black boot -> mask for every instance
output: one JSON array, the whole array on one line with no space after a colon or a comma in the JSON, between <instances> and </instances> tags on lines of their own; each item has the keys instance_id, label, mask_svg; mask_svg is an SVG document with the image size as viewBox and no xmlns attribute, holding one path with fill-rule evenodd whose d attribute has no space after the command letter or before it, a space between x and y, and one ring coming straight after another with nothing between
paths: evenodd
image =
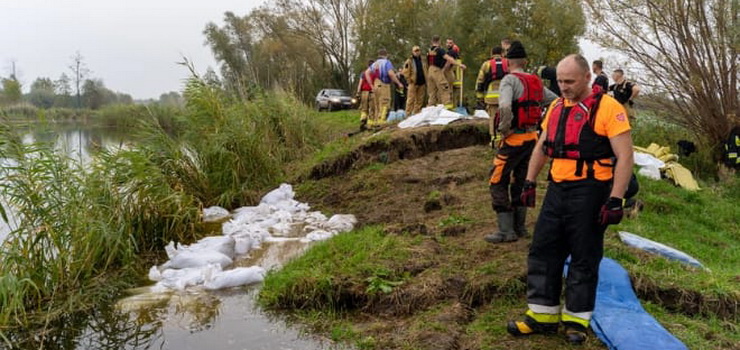
<instances>
[{"instance_id":1,"label":"black boot","mask_svg":"<svg viewBox=\"0 0 740 350\"><path fill-rule=\"evenodd\" d=\"M526 226L526 219L527 207L521 206L523 207L514 207L514 230L516 234L519 238L523 238L529 236Z\"/></svg>"},{"instance_id":2,"label":"black boot","mask_svg":"<svg viewBox=\"0 0 740 350\"><path fill-rule=\"evenodd\" d=\"M565 327L565 333L566 339L570 344L575 345L581 345L586 341L587 337L587 328L580 324L573 322L562 322Z\"/></svg>"},{"instance_id":3,"label":"black boot","mask_svg":"<svg viewBox=\"0 0 740 350\"><path fill-rule=\"evenodd\" d=\"M529 316L525 316L524 320L518 321L508 321L507 326L507 332L515 336L526 336L536 334L553 334L557 333L558 327L558 323L544 323L538 322Z\"/></svg>"},{"instance_id":4,"label":"black boot","mask_svg":"<svg viewBox=\"0 0 740 350\"><path fill-rule=\"evenodd\" d=\"M514 214L513 210L508 212L498 212L497 215L499 230L500 231L493 234L486 235L484 239L489 243L493 243L512 242L518 240L518 236L514 231Z\"/></svg>"}]
</instances>

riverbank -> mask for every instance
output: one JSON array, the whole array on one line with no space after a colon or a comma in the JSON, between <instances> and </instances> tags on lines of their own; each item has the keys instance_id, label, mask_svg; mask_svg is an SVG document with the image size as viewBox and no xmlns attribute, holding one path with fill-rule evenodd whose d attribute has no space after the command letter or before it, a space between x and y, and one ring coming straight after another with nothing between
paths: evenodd
<instances>
[{"instance_id":1,"label":"riverbank","mask_svg":"<svg viewBox=\"0 0 740 350\"><path fill-rule=\"evenodd\" d=\"M316 246L302 256L266 278L260 302L270 309L289 313L301 324L338 342L347 342L361 349L570 349L560 338L536 337L520 340L507 336L504 320L520 316L525 310L526 255L530 238L503 245L487 245L481 238L496 228L486 181L492 154L484 142L456 147L429 147L418 140L434 140L434 145L452 130L461 130L465 125L360 134L347 143L330 146L331 152L306 171L297 189L298 198L325 212L352 212L365 227ZM630 271L637 293L650 313L692 349L735 349L740 342L737 329L740 282L735 268L740 264L736 201L740 187L738 179L728 183L703 183L704 190L694 194L660 181L641 179L644 212L618 226L608 228L605 255L616 259ZM686 251L704 263L712 272L691 268L623 246L616 235L619 229L636 233ZM603 345L592 336L584 349L604 349ZM528 211L530 232L539 209ZM543 177L538 193L543 196L546 184ZM459 139L470 137L472 129L468 129Z\"/></svg>"}]
</instances>

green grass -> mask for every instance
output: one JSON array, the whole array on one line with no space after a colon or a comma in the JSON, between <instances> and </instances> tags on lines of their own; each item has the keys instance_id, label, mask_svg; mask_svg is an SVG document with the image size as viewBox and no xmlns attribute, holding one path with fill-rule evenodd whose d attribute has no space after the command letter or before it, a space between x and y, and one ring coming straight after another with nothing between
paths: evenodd
<instances>
[{"instance_id":1,"label":"green grass","mask_svg":"<svg viewBox=\"0 0 740 350\"><path fill-rule=\"evenodd\" d=\"M318 243L302 256L288 263L279 271L271 271L266 278L259 299L262 305L275 309L319 309L333 311L339 311L353 307L353 296L365 294L370 289L376 288L383 293L386 287L392 288L406 277L401 271L401 265L409 256L408 248L415 239L394 235L386 235L380 226L369 226L358 230L336 236L328 241ZM361 290L351 290L356 286L362 286Z\"/></svg>"},{"instance_id":2,"label":"green grass","mask_svg":"<svg viewBox=\"0 0 740 350\"><path fill-rule=\"evenodd\" d=\"M740 228L737 201L740 190L740 180L736 178L734 182L714 185L697 192L692 192L674 186L667 181L657 181L640 177L641 188L638 198L646 203L644 209L636 219L625 219L620 225L610 228L609 232L627 231L667 245L683 251L699 260L711 271L690 268L683 264L658 257L650 259L637 259L635 250L626 247L618 239L616 234L608 234L606 255L614 257L633 273L638 273L647 277L658 285L675 286L704 293L724 295L738 293L737 269L740 264Z\"/></svg>"}]
</instances>

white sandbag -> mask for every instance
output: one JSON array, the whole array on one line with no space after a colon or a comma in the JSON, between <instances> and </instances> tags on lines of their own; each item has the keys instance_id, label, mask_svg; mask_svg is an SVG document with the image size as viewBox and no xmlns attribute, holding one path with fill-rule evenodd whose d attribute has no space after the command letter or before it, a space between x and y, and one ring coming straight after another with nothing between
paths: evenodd
<instances>
[{"instance_id":1,"label":"white sandbag","mask_svg":"<svg viewBox=\"0 0 740 350\"><path fill-rule=\"evenodd\" d=\"M208 290L213 290L241 286L261 282L262 282L267 271L263 268L258 266L253 266L251 267L242 267L215 273L211 276L208 276L203 284L203 287Z\"/></svg>"},{"instance_id":2,"label":"white sandbag","mask_svg":"<svg viewBox=\"0 0 740 350\"><path fill-rule=\"evenodd\" d=\"M322 241L330 238L336 234L328 231L318 230L317 230L310 233L300 240L303 242L305 242Z\"/></svg>"},{"instance_id":3,"label":"white sandbag","mask_svg":"<svg viewBox=\"0 0 740 350\"><path fill-rule=\"evenodd\" d=\"M473 117L477 118L486 119L490 119L490 117L486 110L478 109L476 109L473 114Z\"/></svg>"},{"instance_id":4,"label":"white sandbag","mask_svg":"<svg viewBox=\"0 0 740 350\"><path fill-rule=\"evenodd\" d=\"M295 194L292 189L292 186L288 184L281 184L278 188L268 193L261 199L260 204L275 204L281 201L289 200L293 199Z\"/></svg>"},{"instance_id":5,"label":"white sandbag","mask_svg":"<svg viewBox=\"0 0 740 350\"><path fill-rule=\"evenodd\" d=\"M650 179L659 180L661 179L661 174L659 168L654 166L643 166L638 170L638 174L650 178Z\"/></svg>"},{"instance_id":6,"label":"white sandbag","mask_svg":"<svg viewBox=\"0 0 740 350\"><path fill-rule=\"evenodd\" d=\"M162 269L180 269L202 267L211 264L215 264L224 267L229 266L233 262L231 258L217 251L205 250L194 251L186 250L180 252L166 263L162 265Z\"/></svg>"},{"instance_id":7,"label":"white sandbag","mask_svg":"<svg viewBox=\"0 0 740 350\"><path fill-rule=\"evenodd\" d=\"M235 242L233 238L228 236L212 236L203 238L194 244L190 245L187 249L194 251L199 251L210 250L219 252L225 255L230 258L233 258L235 254L234 249Z\"/></svg>"},{"instance_id":8,"label":"white sandbag","mask_svg":"<svg viewBox=\"0 0 740 350\"><path fill-rule=\"evenodd\" d=\"M157 281L161 281L163 278L161 273L158 267L156 266L152 266L149 271L148 276L149 280L157 282Z\"/></svg>"},{"instance_id":9,"label":"white sandbag","mask_svg":"<svg viewBox=\"0 0 740 350\"><path fill-rule=\"evenodd\" d=\"M215 206L203 209L203 222L214 222L222 220L230 216L229 211L221 207Z\"/></svg>"},{"instance_id":10,"label":"white sandbag","mask_svg":"<svg viewBox=\"0 0 740 350\"><path fill-rule=\"evenodd\" d=\"M644 167L650 166L655 167L659 169L664 167L665 163L659 159L650 154L639 152L634 152L634 163L639 166Z\"/></svg>"},{"instance_id":11,"label":"white sandbag","mask_svg":"<svg viewBox=\"0 0 740 350\"><path fill-rule=\"evenodd\" d=\"M201 284L204 282L206 274L212 274L212 271L220 271L220 266L216 265L204 265L206 266L178 269L165 269L162 273L162 279L156 285L158 290L164 287L173 290L183 290L191 286L196 286Z\"/></svg>"},{"instance_id":12,"label":"white sandbag","mask_svg":"<svg viewBox=\"0 0 740 350\"><path fill-rule=\"evenodd\" d=\"M326 225L330 230L339 233L344 232L348 232L353 230L357 220L355 216L350 214L336 214L331 217L328 221Z\"/></svg>"}]
</instances>

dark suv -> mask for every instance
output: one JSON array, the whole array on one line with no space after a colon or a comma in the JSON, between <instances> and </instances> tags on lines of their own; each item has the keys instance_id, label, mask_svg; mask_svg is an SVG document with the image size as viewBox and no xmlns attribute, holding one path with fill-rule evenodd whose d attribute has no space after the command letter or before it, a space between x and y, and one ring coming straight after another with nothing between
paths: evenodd
<instances>
[{"instance_id":1,"label":"dark suv","mask_svg":"<svg viewBox=\"0 0 740 350\"><path fill-rule=\"evenodd\" d=\"M329 111L341 109L346 109L353 108L357 102L357 100L348 94L345 90L337 89L322 89L318 94L316 98L316 102L315 106L318 111L325 109Z\"/></svg>"}]
</instances>

